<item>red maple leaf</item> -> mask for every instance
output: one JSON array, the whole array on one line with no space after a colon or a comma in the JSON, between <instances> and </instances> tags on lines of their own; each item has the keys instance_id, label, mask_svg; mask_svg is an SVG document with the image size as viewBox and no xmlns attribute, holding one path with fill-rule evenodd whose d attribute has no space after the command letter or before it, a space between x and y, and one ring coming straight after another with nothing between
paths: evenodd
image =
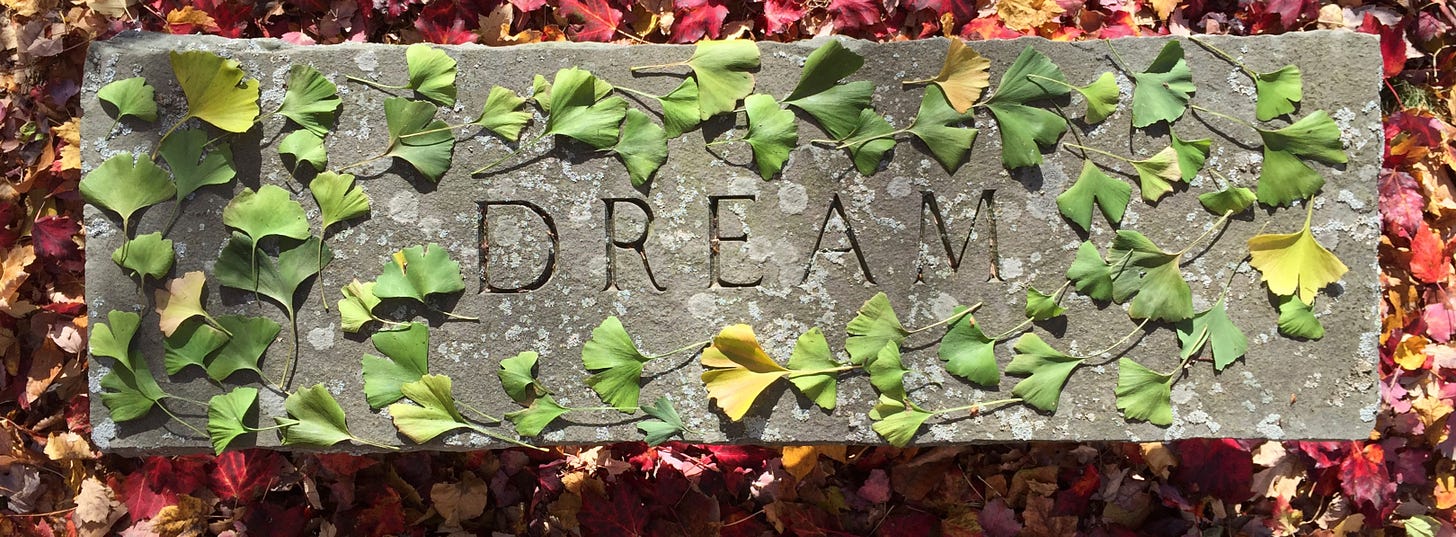
<instances>
[{"instance_id":1,"label":"red maple leaf","mask_svg":"<svg viewBox=\"0 0 1456 537\"><path fill-rule=\"evenodd\" d=\"M354 531L351 535L367 535L381 537L398 534L404 532L406 528L405 515L400 495L393 487L388 486L374 487L375 492L372 497L368 507L360 511L354 519Z\"/></svg>"},{"instance_id":2,"label":"red maple leaf","mask_svg":"<svg viewBox=\"0 0 1456 537\"><path fill-rule=\"evenodd\" d=\"M1381 445L1373 443L1365 445L1362 449L1358 443L1350 442L1347 456L1340 463L1340 478L1342 490L1351 498L1359 502L1367 502L1377 510L1381 509L1388 498L1393 497L1396 486L1390 479L1389 471L1385 464L1385 451Z\"/></svg>"},{"instance_id":3,"label":"red maple leaf","mask_svg":"<svg viewBox=\"0 0 1456 537\"><path fill-rule=\"evenodd\" d=\"M360 470L376 465L379 461L374 458L344 453L325 453L315 455L314 458L321 467L331 474L332 478L351 477Z\"/></svg>"},{"instance_id":4,"label":"red maple leaf","mask_svg":"<svg viewBox=\"0 0 1456 537\"><path fill-rule=\"evenodd\" d=\"M1443 243L1437 231L1429 229L1423 220L1411 238L1411 250L1410 270L1412 275L1424 283L1437 283L1445 280L1449 272L1450 266L1450 257L1446 255Z\"/></svg>"},{"instance_id":5,"label":"red maple leaf","mask_svg":"<svg viewBox=\"0 0 1456 537\"><path fill-rule=\"evenodd\" d=\"M57 259L72 259L79 256L79 248L72 238L80 231L80 226L73 221L69 216L52 216L38 217L32 228L32 239L37 254L42 257Z\"/></svg>"},{"instance_id":6,"label":"red maple leaf","mask_svg":"<svg viewBox=\"0 0 1456 537\"><path fill-rule=\"evenodd\" d=\"M206 475L204 470L206 462L204 457L191 456L174 458L162 457L148 457L140 469L125 477L119 488L114 485L133 519L151 519L164 507L176 504L178 494L191 494L197 489Z\"/></svg>"},{"instance_id":7,"label":"red maple leaf","mask_svg":"<svg viewBox=\"0 0 1456 537\"><path fill-rule=\"evenodd\" d=\"M763 5L763 12L764 30L766 35L774 35L783 33L802 19L805 14L801 4L794 0L766 0Z\"/></svg>"},{"instance_id":8,"label":"red maple leaf","mask_svg":"<svg viewBox=\"0 0 1456 537\"><path fill-rule=\"evenodd\" d=\"M676 12L676 20L672 26L671 41L677 43L693 43L706 36L713 39L718 38L729 9L716 0L677 0L675 4Z\"/></svg>"},{"instance_id":9,"label":"red maple leaf","mask_svg":"<svg viewBox=\"0 0 1456 537\"><path fill-rule=\"evenodd\" d=\"M1410 174L1400 171L1387 170L1378 177L1379 203L1380 211L1386 226L1386 230L1399 236L1411 237L1423 223L1423 213L1426 203L1419 184Z\"/></svg>"},{"instance_id":10,"label":"red maple leaf","mask_svg":"<svg viewBox=\"0 0 1456 537\"><path fill-rule=\"evenodd\" d=\"M649 512L637 495L632 493L623 486L616 486L607 490L608 499L596 493L583 494L582 508L578 518L592 522L582 526L584 536L641 536L649 521Z\"/></svg>"},{"instance_id":11,"label":"red maple leaf","mask_svg":"<svg viewBox=\"0 0 1456 537\"><path fill-rule=\"evenodd\" d=\"M606 42L612 40L622 20L622 11L615 8L605 0L562 0L558 9L572 25L568 32L574 40Z\"/></svg>"},{"instance_id":12,"label":"red maple leaf","mask_svg":"<svg viewBox=\"0 0 1456 537\"><path fill-rule=\"evenodd\" d=\"M835 31L840 32L848 30L865 29L882 21L884 17L881 4L873 0L831 0L827 9L832 16Z\"/></svg>"},{"instance_id":13,"label":"red maple leaf","mask_svg":"<svg viewBox=\"0 0 1456 537\"><path fill-rule=\"evenodd\" d=\"M1175 450L1179 455L1180 465L1171 477L1170 481L1181 486L1186 491L1218 498L1229 504L1239 503L1250 497L1253 467L1249 452L1235 439L1192 439L1175 443Z\"/></svg>"},{"instance_id":14,"label":"red maple leaf","mask_svg":"<svg viewBox=\"0 0 1456 537\"><path fill-rule=\"evenodd\" d=\"M285 460L276 452L268 450L247 450L229 452L217 457L215 466L210 476L210 487L222 500L236 500L242 502L249 502L268 489L278 480Z\"/></svg>"},{"instance_id":15,"label":"red maple leaf","mask_svg":"<svg viewBox=\"0 0 1456 537\"><path fill-rule=\"evenodd\" d=\"M537 10L546 5L546 0L509 0L510 3L522 12L527 13Z\"/></svg>"}]
</instances>

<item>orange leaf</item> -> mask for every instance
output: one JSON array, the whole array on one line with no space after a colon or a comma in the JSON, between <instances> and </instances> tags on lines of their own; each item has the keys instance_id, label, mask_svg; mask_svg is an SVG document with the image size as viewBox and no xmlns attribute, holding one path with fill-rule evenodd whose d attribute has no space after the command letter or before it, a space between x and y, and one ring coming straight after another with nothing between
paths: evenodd
<instances>
[{"instance_id":1,"label":"orange leaf","mask_svg":"<svg viewBox=\"0 0 1456 537\"><path fill-rule=\"evenodd\" d=\"M1393 360L1404 369L1412 371L1421 369L1426 362L1427 356L1424 350L1428 342L1424 337L1406 334L1393 353Z\"/></svg>"}]
</instances>

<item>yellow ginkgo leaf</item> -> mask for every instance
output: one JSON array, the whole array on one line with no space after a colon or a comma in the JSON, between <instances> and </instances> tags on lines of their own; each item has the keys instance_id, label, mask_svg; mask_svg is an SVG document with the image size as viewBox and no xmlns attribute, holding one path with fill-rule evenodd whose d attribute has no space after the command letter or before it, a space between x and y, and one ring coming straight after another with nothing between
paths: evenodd
<instances>
[{"instance_id":1,"label":"yellow ginkgo leaf","mask_svg":"<svg viewBox=\"0 0 1456 537\"><path fill-rule=\"evenodd\" d=\"M160 289L155 292L156 310L160 317L159 326L164 335L169 336L185 321L196 316L202 316L207 322L227 334L227 331L216 324L204 309L201 302L205 283L205 274L200 271L193 271L170 281L165 290Z\"/></svg>"},{"instance_id":2,"label":"yellow ginkgo leaf","mask_svg":"<svg viewBox=\"0 0 1456 537\"><path fill-rule=\"evenodd\" d=\"M1248 244L1252 258L1250 264L1262 272L1263 279L1274 294L1282 296L1298 295L1299 299L1306 304L1312 304L1318 291L1327 285L1339 280L1348 269L1337 257L1317 242L1311 232L1311 223L1313 204L1310 204L1303 228L1299 232L1288 234L1260 234L1249 239Z\"/></svg>"},{"instance_id":3,"label":"yellow ginkgo leaf","mask_svg":"<svg viewBox=\"0 0 1456 537\"><path fill-rule=\"evenodd\" d=\"M741 420L748 411L755 399L775 381L788 375L789 370L780 365L767 355L757 341L750 325L739 324L726 327L714 339L712 345L702 352L701 364L708 369L701 376L709 395L733 421Z\"/></svg>"},{"instance_id":4,"label":"yellow ginkgo leaf","mask_svg":"<svg viewBox=\"0 0 1456 537\"><path fill-rule=\"evenodd\" d=\"M198 118L224 131L240 133L251 129L259 112L259 82L255 79L247 78L238 61L221 57L214 53L203 51L173 52L169 53L171 65L188 103L188 115L181 119Z\"/></svg>"},{"instance_id":5,"label":"yellow ginkgo leaf","mask_svg":"<svg viewBox=\"0 0 1456 537\"><path fill-rule=\"evenodd\" d=\"M940 87L950 105L959 113L966 113L981 95L983 91L989 84L989 75L990 61L966 45L961 39L952 37L950 41L949 48L942 68L936 78L905 82L906 84L933 83Z\"/></svg>"}]
</instances>

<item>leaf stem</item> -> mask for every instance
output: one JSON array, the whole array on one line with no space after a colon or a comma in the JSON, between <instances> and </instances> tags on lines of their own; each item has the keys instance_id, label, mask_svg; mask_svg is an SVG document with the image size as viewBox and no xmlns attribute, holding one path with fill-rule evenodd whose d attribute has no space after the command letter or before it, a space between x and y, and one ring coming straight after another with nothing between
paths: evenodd
<instances>
[{"instance_id":1,"label":"leaf stem","mask_svg":"<svg viewBox=\"0 0 1456 537\"><path fill-rule=\"evenodd\" d=\"M1083 359L1089 359L1098 357L1103 354L1110 352L1124 344L1141 330L1151 319L1146 317L1139 325L1116 342L1105 348L1089 354L1074 356Z\"/></svg>"},{"instance_id":2,"label":"leaf stem","mask_svg":"<svg viewBox=\"0 0 1456 537\"><path fill-rule=\"evenodd\" d=\"M1065 81L1035 74L1028 74L1025 76L1029 79L1039 79L1054 83L1071 89L1080 93L1082 89Z\"/></svg>"},{"instance_id":3,"label":"leaf stem","mask_svg":"<svg viewBox=\"0 0 1456 537\"><path fill-rule=\"evenodd\" d=\"M641 97L659 100L663 97L662 96L654 95L647 92L614 84L612 89L618 90Z\"/></svg>"},{"instance_id":4,"label":"leaf stem","mask_svg":"<svg viewBox=\"0 0 1456 537\"><path fill-rule=\"evenodd\" d=\"M458 129L478 125L474 122L468 122L462 124L452 125L410 133L399 135L397 139L403 139L411 137L419 136L441 132L452 131Z\"/></svg>"},{"instance_id":5,"label":"leaf stem","mask_svg":"<svg viewBox=\"0 0 1456 537\"><path fill-rule=\"evenodd\" d=\"M1226 211L1225 214L1208 229L1192 241L1183 249L1176 253L1177 256L1181 256L1190 250L1205 238L1209 236L1213 231L1222 227L1233 213L1233 211Z\"/></svg>"},{"instance_id":6,"label":"leaf stem","mask_svg":"<svg viewBox=\"0 0 1456 537\"><path fill-rule=\"evenodd\" d=\"M1023 399L1019 397L1011 398L981 402L963 406L930 411L934 415L939 415L965 411L978 411L982 408L988 406L1021 403Z\"/></svg>"},{"instance_id":7,"label":"leaf stem","mask_svg":"<svg viewBox=\"0 0 1456 537\"><path fill-rule=\"evenodd\" d=\"M1190 36L1189 39L1207 50L1220 57L1231 64L1237 67L1252 79L1258 81L1258 73L1249 68L1243 63L1239 61L1223 50L1201 39Z\"/></svg>"},{"instance_id":8,"label":"leaf stem","mask_svg":"<svg viewBox=\"0 0 1456 537\"><path fill-rule=\"evenodd\" d=\"M451 312L441 310L427 304L426 307L436 313L441 314L449 318L464 321L477 321L481 320L477 317L473 317L458 315Z\"/></svg>"},{"instance_id":9,"label":"leaf stem","mask_svg":"<svg viewBox=\"0 0 1456 537\"><path fill-rule=\"evenodd\" d=\"M710 339L705 341L695 342L690 344L664 353L652 355L647 355L647 360L653 360L678 354L686 351L699 349L711 344L714 340Z\"/></svg>"},{"instance_id":10,"label":"leaf stem","mask_svg":"<svg viewBox=\"0 0 1456 537\"><path fill-rule=\"evenodd\" d=\"M364 165L387 157L387 153L381 153L381 154L358 161L341 167L336 170L338 173L342 173L350 169Z\"/></svg>"},{"instance_id":11,"label":"leaf stem","mask_svg":"<svg viewBox=\"0 0 1456 537\"><path fill-rule=\"evenodd\" d=\"M271 430L275 430L280 429L285 426L281 424L277 424L272 426L267 427L255 428L244 425L243 426L244 429L251 432L265 432Z\"/></svg>"},{"instance_id":12,"label":"leaf stem","mask_svg":"<svg viewBox=\"0 0 1456 537\"><path fill-rule=\"evenodd\" d=\"M566 407L568 411L577 411L581 412L598 411L622 411L630 413L636 412L640 410L640 407L627 407L621 408L610 406L600 406L596 407Z\"/></svg>"},{"instance_id":13,"label":"leaf stem","mask_svg":"<svg viewBox=\"0 0 1456 537\"><path fill-rule=\"evenodd\" d=\"M741 139L734 139L730 138L706 143L704 147L709 147L734 143L740 143L745 141Z\"/></svg>"},{"instance_id":14,"label":"leaf stem","mask_svg":"<svg viewBox=\"0 0 1456 537\"><path fill-rule=\"evenodd\" d=\"M688 61L685 61L672 63L629 67L631 72L636 72L642 70L654 70L688 65Z\"/></svg>"},{"instance_id":15,"label":"leaf stem","mask_svg":"<svg viewBox=\"0 0 1456 537\"><path fill-rule=\"evenodd\" d=\"M547 451L546 449L526 443L520 440L507 437L474 424L466 424L473 431L488 437L493 438L511 444L543 452Z\"/></svg>"},{"instance_id":16,"label":"leaf stem","mask_svg":"<svg viewBox=\"0 0 1456 537\"><path fill-rule=\"evenodd\" d=\"M1019 324L1014 327L991 338L993 342L998 342L1004 340L1010 336L1023 330L1034 322L1034 319L1028 317Z\"/></svg>"},{"instance_id":17,"label":"leaf stem","mask_svg":"<svg viewBox=\"0 0 1456 537\"><path fill-rule=\"evenodd\" d=\"M903 128L889 132L864 138L853 138L836 143L835 149L846 149L858 145L862 145L872 141L883 139L892 139L898 135L911 132L909 128Z\"/></svg>"},{"instance_id":18,"label":"leaf stem","mask_svg":"<svg viewBox=\"0 0 1456 537\"><path fill-rule=\"evenodd\" d=\"M792 370L784 377L789 379L807 376L827 374L843 372L862 368L862 365L845 365L839 367L815 370Z\"/></svg>"},{"instance_id":19,"label":"leaf stem","mask_svg":"<svg viewBox=\"0 0 1456 537\"><path fill-rule=\"evenodd\" d=\"M455 401L458 405L468 410L482 418L487 422L498 423L502 421L501 419L490 415L462 401Z\"/></svg>"},{"instance_id":20,"label":"leaf stem","mask_svg":"<svg viewBox=\"0 0 1456 537\"><path fill-rule=\"evenodd\" d=\"M912 80L902 80L901 82L902 86L908 86L928 84L932 83L937 81L937 78L933 77L931 78Z\"/></svg>"},{"instance_id":21,"label":"leaf stem","mask_svg":"<svg viewBox=\"0 0 1456 537\"><path fill-rule=\"evenodd\" d=\"M548 130L526 142L517 146L516 150L510 152L496 160L482 167L471 172L469 175L472 176L479 174L491 169L514 156L519 155L525 148L535 144L551 132Z\"/></svg>"},{"instance_id":22,"label":"leaf stem","mask_svg":"<svg viewBox=\"0 0 1456 537\"><path fill-rule=\"evenodd\" d=\"M397 451L399 448L395 446L388 445L374 441L364 439L356 436L350 435L351 440L357 443L382 449L390 451Z\"/></svg>"},{"instance_id":23,"label":"leaf stem","mask_svg":"<svg viewBox=\"0 0 1456 537\"><path fill-rule=\"evenodd\" d=\"M106 136L109 138L110 135L115 129L119 124L120 120L120 115L114 119L113 124L111 124L106 132Z\"/></svg>"},{"instance_id":24,"label":"leaf stem","mask_svg":"<svg viewBox=\"0 0 1456 537\"><path fill-rule=\"evenodd\" d=\"M984 305L981 303L976 303L962 311L928 325L912 330L907 330L906 334L909 335L925 331L945 324L954 322L965 316L973 313Z\"/></svg>"},{"instance_id":25,"label":"leaf stem","mask_svg":"<svg viewBox=\"0 0 1456 537\"><path fill-rule=\"evenodd\" d=\"M158 401L169 399L181 401L190 403L204 407L208 407L208 404L203 402L191 399L170 394L166 394L162 397Z\"/></svg>"},{"instance_id":26,"label":"leaf stem","mask_svg":"<svg viewBox=\"0 0 1456 537\"><path fill-rule=\"evenodd\" d=\"M1132 73L1133 71L1127 67L1126 63L1112 44L1110 39L1105 39L1103 40L1113 55L1114 62L1117 66L1120 69L1126 73Z\"/></svg>"},{"instance_id":27,"label":"leaf stem","mask_svg":"<svg viewBox=\"0 0 1456 537\"><path fill-rule=\"evenodd\" d=\"M346 75L346 79L353 82L359 83L379 89L384 90L404 90L411 89L407 86L396 86L383 84L370 80L349 75Z\"/></svg>"},{"instance_id":28,"label":"leaf stem","mask_svg":"<svg viewBox=\"0 0 1456 537\"><path fill-rule=\"evenodd\" d=\"M192 117L190 114L181 119L166 131L158 141L156 147L151 154L150 159L154 161L156 160L160 149L163 143L175 130Z\"/></svg>"},{"instance_id":29,"label":"leaf stem","mask_svg":"<svg viewBox=\"0 0 1456 537\"><path fill-rule=\"evenodd\" d=\"M161 399L153 400L157 407L161 409L165 413L174 420L195 433L203 437L209 437L211 436L182 419L175 414L163 404ZM170 398L171 396L161 398L163 399Z\"/></svg>"},{"instance_id":30,"label":"leaf stem","mask_svg":"<svg viewBox=\"0 0 1456 537\"><path fill-rule=\"evenodd\" d=\"M1064 143L1063 145L1085 151L1090 151L1107 157L1116 159L1131 164L1135 162L1132 159L1095 148L1071 143Z\"/></svg>"},{"instance_id":31,"label":"leaf stem","mask_svg":"<svg viewBox=\"0 0 1456 537\"><path fill-rule=\"evenodd\" d=\"M298 357L299 344L298 327L295 312L290 305L286 310L290 321L292 341L292 348L289 360L285 363L285 367L282 376L280 377L281 383L279 386L280 391L288 394L287 387L291 382L291 378L294 362L296 362Z\"/></svg>"},{"instance_id":32,"label":"leaf stem","mask_svg":"<svg viewBox=\"0 0 1456 537\"><path fill-rule=\"evenodd\" d=\"M1233 116L1215 111L1196 104L1190 104L1191 108L1197 111L1207 113L1245 126L1256 131L1262 130L1251 123Z\"/></svg>"}]
</instances>

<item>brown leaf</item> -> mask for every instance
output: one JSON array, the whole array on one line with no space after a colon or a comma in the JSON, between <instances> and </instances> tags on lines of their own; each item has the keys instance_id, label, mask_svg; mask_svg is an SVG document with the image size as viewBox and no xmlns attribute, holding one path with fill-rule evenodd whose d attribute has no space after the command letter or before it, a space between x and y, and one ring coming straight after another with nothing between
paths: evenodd
<instances>
[{"instance_id":1,"label":"brown leaf","mask_svg":"<svg viewBox=\"0 0 1456 537\"><path fill-rule=\"evenodd\" d=\"M999 0L997 4L997 13L1005 26L1013 30L1024 31L1035 29L1048 24L1053 21L1063 13L1064 9L1054 0Z\"/></svg>"},{"instance_id":2,"label":"brown leaf","mask_svg":"<svg viewBox=\"0 0 1456 537\"><path fill-rule=\"evenodd\" d=\"M99 456L92 450L87 438L73 432L52 432L48 438L43 452L53 461L70 460L85 460L94 459Z\"/></svg>"},{"instance_id":3,"label":"brown leaf","mask_svg":"<svg viewBox=\"0 0 1456 537\"><path fill-rule=\"evenodd\" d=\"M91 477L84 480L75 499L76 504L75 519L78 523L78 536L83 537L98 537L108 534L115 523L127 514L127 507L117 500L114 492L98 479Z\"/></svg>"},{"instance_id":4,"label":"brown leaf","mask_svg":"<svg viewBox=\"0 0 1456 537\"><path fill-rule=\"evenodd\" d=\"M11 248L5 255L4 261L0 261L0 312L8 313L13 317L20 317L34 310L34 306L19 299L18 291L29 275L26 269L34 262L36 258L33 246L27 245Z\"/></svg>"},{"instance_id":5,"label":"brown leaf","mask_svg":"<svg viewBox=\"0 0 1456 537\"><path fill-rule=\"evenodd\" d=\"M81 159L79 127L79 122L76 117L52 128L52 135L64 141L66 145L61 148L61 170L79 170L81 166Z\"/></svg>"},{"instance_id":6,"label":"brown leaf","mask_svg":"<svg viewBox=\"0 0 1456 537\"><path fill-rule=\"evenodd\" d=\"M434 509L446 520L439 526L438 531L447 532L461 529L461 524L478 517L483 513L488 503L487 485L471 472L465 472L460 483L436 483L431 489L430 495Z\"/></svg>"},{"instance_id":7,"label":"brown leaf","mask_svg":"<svg viewBox=\"0 0 1456 537\"><path fill-rule=\"evenodd\" d=\"M1178 465L1178 461L1172 452L1162 443L1142 443L1140 446L1144 459L1148 464L1153 473L1162 478L1168 478L1170 469Z\"/></svg>"},{"instance_id":8,"label":"brown leaf","mask_svg":"<svg viewBox=\"0 0 1456 537\"><path fill-rule=\"evenodd\" d=\"M210 510L206 503L202 500L186 494L178 496L178 504L164 507L151 520L151 530L163 537L201 537L207 527L207 516Z\"/></svg>"}]
</instances>

